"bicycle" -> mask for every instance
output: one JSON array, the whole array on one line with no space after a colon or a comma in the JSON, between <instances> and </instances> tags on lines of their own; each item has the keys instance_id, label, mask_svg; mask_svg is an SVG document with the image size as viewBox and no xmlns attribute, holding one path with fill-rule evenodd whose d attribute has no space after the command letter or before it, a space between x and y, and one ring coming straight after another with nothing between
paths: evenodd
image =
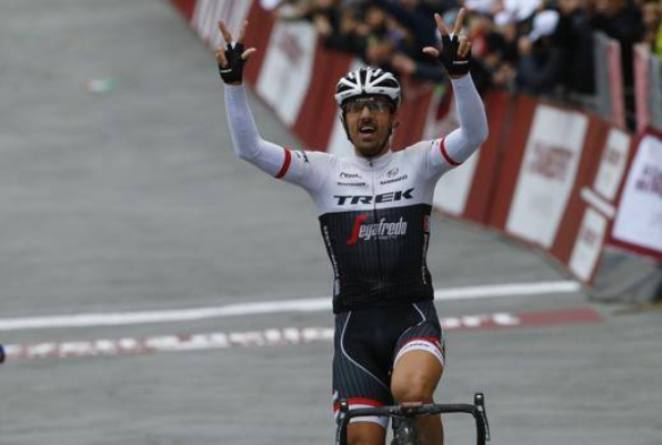
<instances>
[{"instance_id":1,"label":"bicycle","mask_svg":"<svg viewBox=\"0 0 662 445\"><path fill-rule=\"evenodd\" d=\"M347 445L346 431L351 418L363 416L387 416L393 418L393 439L390 445L418 445L415 417L426 415L453 413L468 413L474 417L476 429L477 445L485 445L490 439L490 433L485 404L485 398L483 393L474 393L474 404L407 404L370 408L361 408L350 411L347 401L341 399L335 445Z\"/></svg>"}]
</instances>

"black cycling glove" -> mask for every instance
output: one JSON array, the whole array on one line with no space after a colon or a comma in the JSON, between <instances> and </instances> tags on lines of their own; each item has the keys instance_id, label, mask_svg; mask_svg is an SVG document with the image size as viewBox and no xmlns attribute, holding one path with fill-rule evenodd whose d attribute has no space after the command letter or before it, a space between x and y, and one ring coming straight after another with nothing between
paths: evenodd
<instances>
[{"instance_id":1,"label":"black cycling glove","mask_svg":"<svg viewBox=\"0 0 662 445\"><path fill-rule=\"evenodd\" d=\"M245 60L241 57L244 50L244 45L241 43L234 43L230 44L228 43L225 49L225 56L228 63L227 67L222 67L219 63L218 67L220 76L225 83L241 83L243 75L243 68L245 64Z\"/></svg>"},{"instance_id":2,"label":"black cycling glove","mask_svg":"<svg viewBox=\"0 0 662 445\"><path fill-rule=\"evenodd\" d=\"M464 57L459 57L458 52L460 42L457 35L450 36L448 35L442 35L442 48L439 52L438 58L447 72L452 77L459 77L468 73L470 68L470 52Z\"/></svg>"}]
</instances>

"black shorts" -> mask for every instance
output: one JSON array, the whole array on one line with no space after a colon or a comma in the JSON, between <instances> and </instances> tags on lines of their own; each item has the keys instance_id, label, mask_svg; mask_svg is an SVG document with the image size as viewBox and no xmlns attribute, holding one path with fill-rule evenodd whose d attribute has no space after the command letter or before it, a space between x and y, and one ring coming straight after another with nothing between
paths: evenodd
<instances>
[{"instance_id":1,"label":"black shorts","mask_svg":"<svg viewBox=\"0 0 662 445\"><path fill-rule=\"evenodd\" d=\"M443 366L445 353L444 339L436 310L432 301L424 301L405 305L352 311L336 314L335 325L333 372L333 386L334 412L339 410L338 399L347 399L351 408L389 405L394 403L390 388L391 373L395 362L404 352L414 349L427 350L437 357ZM385 420L374 418L359 418L363 421L373 421L385 425Z\"/></svg>"}]
</instances>

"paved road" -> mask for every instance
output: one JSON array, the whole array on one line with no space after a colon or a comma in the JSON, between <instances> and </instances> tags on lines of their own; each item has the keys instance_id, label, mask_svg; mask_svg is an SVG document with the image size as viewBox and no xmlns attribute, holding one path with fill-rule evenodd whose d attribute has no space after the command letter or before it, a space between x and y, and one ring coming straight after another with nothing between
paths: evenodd
<instances>
[{"instance_id":1,"label":"paved road","mask_svg":"<svg viewBox=\"0 0 662 445\"><path fill-rule=\"evenodd\" d=\"M233 157L222 104L222 90L208 52L164 0L35 0L3 2L0 18L1 104L0 109L0 319L67 314L151 311L317 297L329 294L331 270L320 238L314 210L306 193L274 180ZM0 366L0 443L5 444L293 444L331 443L329 341L309 343L89 358L14 359ZM510 329L448 330L449 365L437 395L440 401L468 401L474 389L486 391L495 444L651 445L660 443L662 398L662 312L656 311L616 314L620 307L589 304L582 292L487 299L439 301L438 310L443 317L499 313L524 314L587 306L602 316L602 322L520 327ZM464 224L436 218L428 261L438 290L479 285L567 280L556 268L521 246ZM328 311L243 315L195 321L78 328L0 330L0 343L31 344L218 332L228 333L291 327L332 327ZM295 141L258 101L251 101L265 138L296 145ZM471 425L459 417L448 419L449 444L466 444ZM112 79L108 93L91 94L85 84L91 79Z\"/></svg>"}]
</instances>

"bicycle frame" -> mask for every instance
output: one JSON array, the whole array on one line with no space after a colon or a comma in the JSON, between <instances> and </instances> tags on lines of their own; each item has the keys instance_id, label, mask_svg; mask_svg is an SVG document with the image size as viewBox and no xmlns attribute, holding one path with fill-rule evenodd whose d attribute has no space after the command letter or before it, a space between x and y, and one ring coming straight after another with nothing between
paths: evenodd
<instances>
[{"instance_id":1,"label":"bicycle frame","mask_svg":"<svg viewBox=\"0 0 662 445\"><path fill-rule=\"evenodd\" d=\"M490 439L490 434L485 405L485 399L483 393L474 393L474 404L431 404L409 405L399 405L370 408L361 408L350 411L346 401L340 401L340 411L336 436L336 445L347 445L347 439L346 435L348 426L351 418L363 416L386 416L396 418L412 418L423 415L427 415L453 413L466 413L470 414L474 417L476 428L477 445L485 445Z\"/></svg>"}]
</instances>

